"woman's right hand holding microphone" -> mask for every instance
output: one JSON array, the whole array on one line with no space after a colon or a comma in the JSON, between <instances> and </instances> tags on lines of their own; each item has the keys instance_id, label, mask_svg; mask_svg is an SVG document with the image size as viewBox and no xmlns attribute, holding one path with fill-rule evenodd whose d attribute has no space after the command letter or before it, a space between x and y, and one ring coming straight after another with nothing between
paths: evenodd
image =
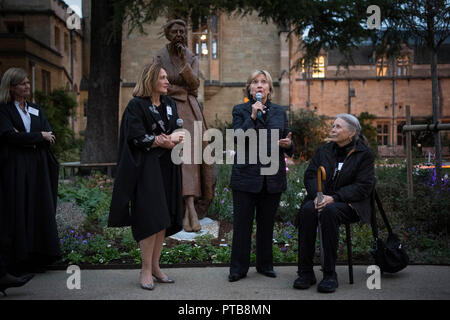
<instances>
[{"instance_id":1,"label":"woman's right hand holding microphone","mask_svg":"<svg viewBox=\"0 0 450 320\"><path fill-rule=\"evenodd\" d=\"M257 118L257 114L259 109L262 113L265 107L263 103L259 101L256 101L252 106L252 111L251 118L254 120L258 119Z\"/></svg>"}]
</instances>

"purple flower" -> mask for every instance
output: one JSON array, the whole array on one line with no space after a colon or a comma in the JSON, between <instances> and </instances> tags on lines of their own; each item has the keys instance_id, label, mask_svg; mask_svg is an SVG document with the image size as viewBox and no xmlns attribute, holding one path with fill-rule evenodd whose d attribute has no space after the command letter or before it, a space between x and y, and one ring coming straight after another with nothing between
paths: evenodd
<instances>
[{"instance_id":1,"label":"purple flower","mask_svg":"<svg viewBox=\"0 0 450 320\"><path fill-rule=\"evenodd\" d=\"M83 240L83 244L86 245L87 244L87 240Z\"/></svg>"},{"instance_id":2,"label":"purple flower","mask_svg":"<svg viewBox=\"0 0 450 320\"><path fill-rule=\"evenodd\" d=\"M288 251L287 250L287 248L283 247L281 250L284 252Z\"/></svg>"},{"instance_id":3,"label":"purple flower","mask_svg":"<svg viewBox=\"0 0 450 320\"><path fill-rule=\"evenodd\" d=\"M221 200L221 204L224 204L225 201L223 200Z\"/></svg>"},{"instance_id":4,"label":"purple flower","mask_svg":"<svg viewBox=\"0 0 450 320\"><path fill-rule=\"evenodd\" d=\"M87 236L89 239L91 236L91 235L88 231Z\"/></svg>"}]
</instances>

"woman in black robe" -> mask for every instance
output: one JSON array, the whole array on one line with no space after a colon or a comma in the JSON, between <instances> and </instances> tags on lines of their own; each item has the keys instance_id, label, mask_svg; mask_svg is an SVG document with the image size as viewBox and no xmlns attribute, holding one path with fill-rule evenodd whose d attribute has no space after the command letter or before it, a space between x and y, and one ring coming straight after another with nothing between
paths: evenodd
<instances>
[{"instance_id":1,"label":"woman in black robe","mask_svg":"<svg viewBox=\"0 0 450 320\"><path fill-rule=\"evenodd\" d=\"M60 249L55 217L56 209L58 174L58 164L49 147L55 142L51 127L42 109L26 100L30 95L30 82L25 71L19 68L12 68L7 70L3 76L0 88L0 142L3 161L0 168L0 181L3 190L4 208L0 214L0 251L5 260L11 273L16 274L27 272L45 272L45 266L59 258L60 254Z\"/></svg>"},{"instance_id":2,"label":"woman in black robe","mask_svg":"<svg viewBox=\"0 0 450 320\"><path fill-rule=\"evenodd\" d=\"M175 102L165 95L169 84L166 71L158 64L145 66L133 92L134 97L129 103L123 115L121 123L117 173L115 181L108 223L110 227L119 227L131 225L134 238L140 244L142 260L142 268L140 282L143 289L152 290L154 286L153 277L160 283L174 283L160 270L159 261L164 238L182 230L183 204L181 189L181 166L173 163L171 157L171 150L175 145L183 140L183 133L175 130L181 127Z\"/></svg>"}]
</instances>

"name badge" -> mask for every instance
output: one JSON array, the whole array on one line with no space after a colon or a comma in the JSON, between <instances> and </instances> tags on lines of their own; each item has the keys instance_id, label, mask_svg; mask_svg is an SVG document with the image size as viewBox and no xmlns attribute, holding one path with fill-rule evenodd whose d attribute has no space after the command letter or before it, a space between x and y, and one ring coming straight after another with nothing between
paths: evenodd
<instances>
[{"instance_id":1,"label":"name badge","mask_svg":"<svg viewBox=\"0 0 450 320\"><path fill-rule=\"evenodd\" d=\"M36 116L39 116L39 110L36 109L32 107L28 107L28 111L31 115L32 114Z\"/></svg>"},{"instance_id":2,"label":"name badge","mask_svg":"<svg viewBox=\"0 0 450 320\"><path fill-rule=\"evenodd\" d=\"M167 106L166 109L167 107L167 114L168 116L172 116L172 110L171 106Z\"/></svg>"},{"instance_id":3,"label":"name badge","mask_svg":"<svg viewBox=\"0 0 450 320\"><path fill-rule=\"evenodd\" d=\"M338 163L338 171L340 171L343 165L343 162L339 162L341 163Z\"/></svg>"}]
</instances>

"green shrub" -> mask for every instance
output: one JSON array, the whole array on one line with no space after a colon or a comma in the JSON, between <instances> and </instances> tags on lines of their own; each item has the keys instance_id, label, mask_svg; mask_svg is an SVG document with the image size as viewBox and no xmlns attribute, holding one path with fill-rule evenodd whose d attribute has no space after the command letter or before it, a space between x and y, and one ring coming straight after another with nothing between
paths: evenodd
<instances>
[{"instance_id":1,"label":"green shrub","mask_svg":"<svg viewBox=\"0 0 450 320\"><path fill-rule=\"evenodd\" d=\"M303 160L307 160L311 158L318 147L324 143L324 139L328 136L330 126L327 118L323 115L319 115L314 111L304 109L300 109L294 112L291 112L290 119L290 129L291 129L295 146L294 156Z\"/></svg>"},{"instance_id":2,"label":"green shrub","mask_svg":"<svg viewBox=\"0 0 450 320\"><path fill-rule=\"evenodd\" d=\"M88 179L79 178L70 184L60 184L58 190L58 197L62 202L71 201L81 207L86 215L87 219L84 226L87 231L97 231L102 228L106 227L109 210L112 194L104 189L103 185L98 185L95 181L92 185L90 180L96 180L92 178Z\"/></svg>"},{"instance_id":3,"label":"green shrub","mask_svg":"<svg viewBox=\"0 0 450 320\"><path fill-rule=\"evenodd\" d=\"M362 112L358 117L361 127L361 131L363 135L367 138L369 146L376 157L378 157L378 150L377 135L378 135L376 127L372 125L372 122L377 118L376 115L371 114L367 112Z\"/></svg>"},{"instance_id":4,"label":"green shrub","mask_svg":"<svg viewBox=\"0 0 450 320\"><path fill-rule=\"evenodd\" d=\"M77 104L76 99L69 93L63 89L55 89L48 95L38 91L35 92L36 103L43 108L50 124L56 137L56 141L52 148L58 160L63 161L74 161L79 159L82 142L80 139L75 139L75 135L69 122L70 118L75 111Z\"/></svg>"}]
</instances>

